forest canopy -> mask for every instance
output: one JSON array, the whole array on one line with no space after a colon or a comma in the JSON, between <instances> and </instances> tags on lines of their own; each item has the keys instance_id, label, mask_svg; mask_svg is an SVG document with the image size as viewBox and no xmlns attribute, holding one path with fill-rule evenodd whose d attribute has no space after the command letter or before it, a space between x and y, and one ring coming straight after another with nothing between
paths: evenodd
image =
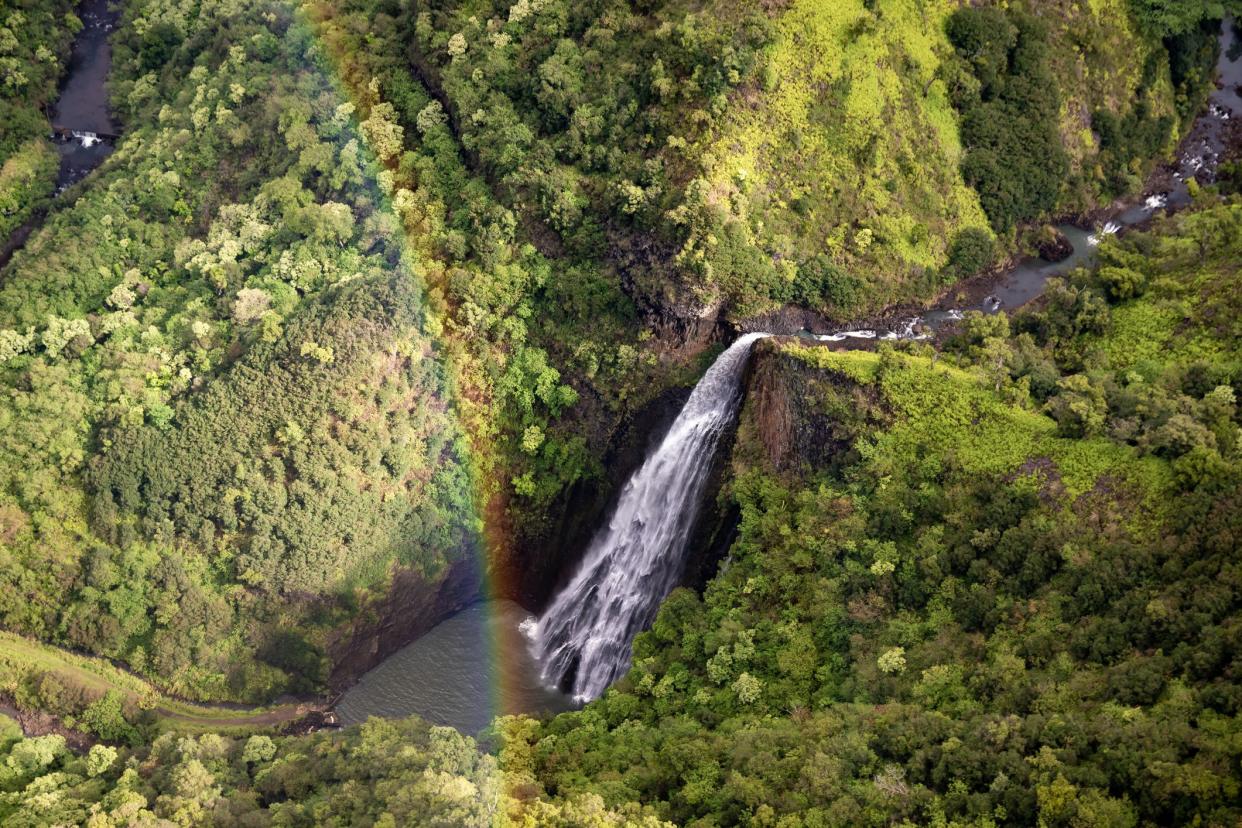
<instances>
[{"instance_id":1,"label":"forest canopy","mask_svg":"<svg viewBox=\"0 0 1242 828\"><path fill-rule=\"evenodd\" d=\"M1227 146L1218 173L1189 179L1173 211L1099 242L1023 308L963 313L933 338L888 342L773 336L754 346L738 425L725 429L709 507L721 528L634 646L630 670L598 699L560 715L502 715L473 737L411 717L315 732L334 693L412 637L482 596L515 599L538 610L712 360L739 331L850 330L984 295L997 271L1060 238L1051 222L1109 216L1166 188L1167 164L1214 89L1221 21L1237 0L927 3L898 0L516 0L126 0L116 4L107 95L121 133L109 158L78 183L59 189L60 157L46 127L82 23L69 0L20 0L0 10L0 240L17 239L0 270L0 788L0 823L17 825L940 826L1228 826L1242 821L1242 596L1238 550L1242 529L1242 313L1236 288L1242 245L1242 157Z\"/></svg>"}]
</instances>

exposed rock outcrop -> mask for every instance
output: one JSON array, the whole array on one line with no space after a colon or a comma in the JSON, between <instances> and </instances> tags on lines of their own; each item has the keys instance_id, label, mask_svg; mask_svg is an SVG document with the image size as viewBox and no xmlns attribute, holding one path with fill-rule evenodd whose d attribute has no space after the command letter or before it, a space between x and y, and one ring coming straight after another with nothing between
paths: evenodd
<instances>
[{"instance_id":1,"label":"exposed rock outcrop","mask_svg":"<svg viewBox=\"0 0 1242 828\"><path fill-rule=\"evenodd\" d=\"M742 463L761 462L776 472L800 475L829 469L846 461L851 453L860 428L869 423L880 421L885 416L873 390L859 385L844 375L809 364L790 350L796 347L829 347L821 344L807 346L799 339L771 338L757 343L747 381L747 395L740 421L734 460Z\"/></svg>"},{"instance_id":2,"label":"exposed rock outcrop","mask_svg":"<svg viewBox=\"0 0 1242 828\"><path fill-rule=\"evenodd\" d=\"M1037 239L1036 245L1040 258L1053 263L1063 261L1073 254L1074 249L1072 244L1066 236L1054 227L1045 226L1041 231Z\"/></svg>"}]
</instances>

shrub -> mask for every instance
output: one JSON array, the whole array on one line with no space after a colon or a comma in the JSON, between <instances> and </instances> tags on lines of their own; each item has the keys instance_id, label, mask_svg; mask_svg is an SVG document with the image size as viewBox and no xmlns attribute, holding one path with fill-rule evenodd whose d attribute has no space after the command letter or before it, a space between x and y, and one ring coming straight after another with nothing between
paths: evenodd
<instances>
[{"instance_id":1,"label":"shrub","mask_svg":"<svg viewBox=\"0 0 1242 828\"><path fill-rule=\"evenodd\" d=\"M1114 301L1118 301L1135 298L1142 294L1146 281L1145 275L1130 268L1107 266L1099 270L1098 277L1108 297Z\"/></svg>"},{"instance_id":2,"label":"shrub","mask_svg":"<svg viewBox=\"0 0 1242 828\"><path fill-rule=\"evenodd\" d=\"M992 235L985 228L969 227L959 232L954 239L950 248L947 269L952 278L963 278L983 271L991 267L995 259L995 243Z\"/></svg>"}]
</instances>

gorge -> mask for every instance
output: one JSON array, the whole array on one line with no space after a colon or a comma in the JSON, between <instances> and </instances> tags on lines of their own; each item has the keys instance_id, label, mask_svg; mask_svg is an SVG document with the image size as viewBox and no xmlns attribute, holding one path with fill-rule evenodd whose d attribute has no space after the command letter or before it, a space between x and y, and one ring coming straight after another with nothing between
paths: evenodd
<instances>
[{"instance_id":1,"label":"gorge","mask_svg":"<svg viewBox=\"0 0 1242 828\"><path fill-rule=\"evenodd\" d=\"M1237 824L1242 696L1242 291L1242 53L1232 19L1242 0L983 0L979 2L512 0L20 0L0 11L0 231L13 255L0 265L0 823L8 826L561 826L1084 828Z\"/></svg>"},{"instance_id":2,"label":"gorge","mask_svg":"<svg viewBox=\"0 0 1242 828\"><path fill-rule=\"evenodd\" d=\"M77 11L83 27L73 39L70 58L58 98L48 115L59 164L55 180L54 195L58 197L100 165L113 151L118 129L109 111L106 85L110 71L111 53L108 38L119 18L118 12L105 0L83 0ZM3 269L45 218L44 207L14 230L0 245L0 269Z\"/></svg>"},{"instance_id":3,"label":"gorge","mask_svg":"<svg viewBox=\"0 0 1242 828\"><path fill-rule=\"evenodd\" d=\"M512 672L506 686L532 688L543 682L545 695L532 689L512 693L501 708L510 712L553 712L570 703L552 690L561 688L576 704L596 697L627 669L632 637L648 627L661 600L683 577L685 545L703 501L703 486L720 434L730 430L750 346L766 333L745 333L724 350L698 384L667 433L623 487L605 522L575 566L575 572L538 619L503 601L492 615L474 607L448 621L451 630L417 639L386 662L382 674L347 690L340 707L352 722L383 711L416 712L475 733L479 716L454 715L453 710L491 709L489 682L459 683L451 691L432 682L424 691L425 663L481 651L476 645L484 625L495 627L486 636L513 648L525 637L535 660L521 648L504 668L479 660L475 678L503 669ZM1196 177L1210 183L1224 148L1224 131L1242 112L1236 91L1242 81L1242 61L1231 60L1236 33L1228 20L1220 26L1217 72L1222 86L1211 94L1209 106L1199 115L1172 166L1176 171L1169 192L1154 189L1106 211L1090 229L1066 222L1055 227L1072 244L1072 255L1056 263L1028 256L989 280L976 305L958 305L950 298L928 310L901 319L887 330L881 325L818 333L808 329L779 331L843 347L869 347L874 342L933 337L960 322L967 310L990 314L1022 308L1040 297L1049 280L1093 265L1101 236L1114 234L1189 204L1186 180Z\"/></svg>"},{"instance_id":4,"label":"gorge","mask_svg":"<svg viewBox=\"0 0 1242 828\"><path fill-rule=\"evenodd\" d=\"M683 575L685 548L696 518L719 437L732 425L741 396L742 377L752 344L766 334L756 333L743 335L725 349L703 376L657 449L625 485L607 525L592 542L577 573L529 632L545 678L551 685L568 687L576 699L586 702L598 696L629 664L629 647L634 635L649 625L659 604Z\"/></svg>"}]
</instances>

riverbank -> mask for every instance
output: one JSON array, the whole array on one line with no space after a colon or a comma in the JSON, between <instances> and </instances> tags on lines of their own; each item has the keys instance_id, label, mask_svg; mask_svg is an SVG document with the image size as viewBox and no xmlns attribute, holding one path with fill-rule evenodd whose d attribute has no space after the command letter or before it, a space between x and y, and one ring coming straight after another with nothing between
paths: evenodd
<instances>
[{"instance_id":1,"label":"riverbank","mask_svg":"<svg viewBox=\"0 0 1242 828\"><path fill-rule=\"evenodd\" d=\"M0 248L0 269L4 268L46 219L58 198L102 164L111 153L120 128L113 119L108 104L107 82L111 69L110 35L120 18L119 8L112 8L107 0L83 0L76 13L83 27L74 38L69 59L56 102L48 113L49 136L39 143L52 155L55 172L54 184L49 183L50 169L42 179L44 192L18 226L8 234Z\"/></svg>"},{"instance_id":2,"label":"riverbank","mask_svg":"<svg viewBox=\"0 0 1242 828\"><path fill-rule=\"evenodd\" d=\"M973 310L988 313L1019 308L1041 297L1047 280L1093 263L1095 246L1103 235L1145 229L1156 219L1194 205L1189 180L1201 187L1213 185L1221 160L1242 154L1242 56L1231 58L1238 36L1231 19L1226 18L1221 24L1214 90L1169 160L1154 167L1140 193L1085 214L1051 219L1058 233L1069 240L1074 250L1068 257L1054 262L1018 251L986 271L950 284L927 301L898 303L868 318L840 320L791 306L738 323L735 333L761 331L782 335L825 336L841 331L874 331L877 339L917 335L921 325L924 334L960 318L963 313Z\"/></svg>"}]
</instances>

